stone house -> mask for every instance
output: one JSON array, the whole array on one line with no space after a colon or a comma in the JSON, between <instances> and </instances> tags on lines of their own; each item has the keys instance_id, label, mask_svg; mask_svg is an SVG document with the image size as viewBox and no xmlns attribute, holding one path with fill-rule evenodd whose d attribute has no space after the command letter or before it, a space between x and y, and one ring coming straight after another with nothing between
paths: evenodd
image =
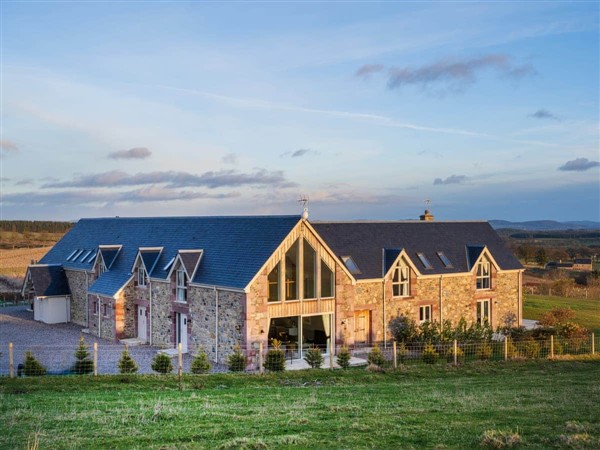
<instances>
[{"instance_id":1,"label":"stone house","mask_svg":"<svg viewBox=\"0 0 600 450\"><path fill-rule=\"evenodd\" d=\"M113 340L133 338L155 346L172 349L181 343L184 351L195 352L201 345L214 361L224 362L235 346L239 344L253 358L260 342L266 347L273 338L281 340L287 351L300 357L307 346L316 345L328 351L332 345L369 343L388 340L387 322L400 313L418 320L488 321L495 326L511 320L514 324L521 322L521 266L487 222L435 222L430 215L419 221L385 222L311 222L300 216L128 218L82 219L39 262L60 269L51 271L66 280L70 310L69 320L84 327L91 334ZM31 265L22 292L37 290Z\"/></svg>"}]
</instances>

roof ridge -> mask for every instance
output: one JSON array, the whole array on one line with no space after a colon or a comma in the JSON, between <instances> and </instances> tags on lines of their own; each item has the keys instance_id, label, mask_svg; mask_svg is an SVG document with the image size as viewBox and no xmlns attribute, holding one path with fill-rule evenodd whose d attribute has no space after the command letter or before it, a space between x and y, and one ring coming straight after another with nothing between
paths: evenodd
<instances>
[{"instance_id":1,"label":"roof ridge","mask_svg":"<svg viewBox=\"0 0 600 450\"><path fill-rule=\"evenodd\" d=\"M165 219L169 220L174 219L263 219L270 218L274 219L291 218L301 219L301 215L297 215L245 215L201 216L125 216L103 217L88 217L80 218L79 221L89 221L112 220L118 219L123 220L148 220Z\"/></svg>"}]
</instances>

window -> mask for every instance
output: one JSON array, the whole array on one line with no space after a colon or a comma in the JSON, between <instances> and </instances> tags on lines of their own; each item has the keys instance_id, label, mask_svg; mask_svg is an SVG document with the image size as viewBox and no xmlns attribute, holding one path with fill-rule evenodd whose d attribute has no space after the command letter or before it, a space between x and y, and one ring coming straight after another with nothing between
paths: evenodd
<instances>
[{"instance_id":1,"label":"window","mask_svg":"<svg viewBox=\"0 0 600 450\"><path fill-rule=\"evenodd\" d=\"M174 257L164 266L163 271L168 271L169 269L172 265L175 260L175 257Z\"/></svg>"},{"instance_id":2,"label":"window","mask_svg":"<svg viewBox=\"0 0 600 450\"><path fill-rule=\"evenodd\" d=\"M442 252L437 252L437 254L440 259L446 268L452 268L453 266L452 264L446 255Z\"/></svg>"},{"instance_id":3,"label":"window","mask_svg":"<svg viewBox=\"0 0 600 450\"><path fill-rule=\"evenodd\" d=\"M298 294L298 241L296 241L286 253L285 258L285 300L298 300Z\"/></svg>"},{"instance_id":4,"label":"window","mask_svg":"<svg viewBox=\"0 0 600 450\"><path fill-rule=\"evenodd\" d=\"M96 314L96 316L99 312L99 305L98 301L94 301L93 306L94 310L94 314Z\"/></svg>"},{"instance_id":5,"label":"window","mask_svg":"<svg viewBox=\"0 0 600 450\"><path fill-rule=\"evenodd\" d=\"M81 249L73 256L72 261L73 261L77 260L85 250L84 249Z\"/></svg>"},{"instance_id":6,"label":"window","mask_svg":"<svg viewBox=\"0 0 600 450\"><path fill-rule=\"evenodd\" d=\"M70 261L73 256L80 250L77 249L73 251L66 259L68 261Z\"/></svg>"},{"instance_id":7,"label":"window","mask_svg":"<svg viewBox=\"0 0 600 450\"><path fill-rule=\"evenodd\" d=\"M145 287L147 278L145 269L144 268L140 266L139 268L138 266L137 276L138 287L139 286Z\"/></svg>"},{"instance_id":8,"label":"window","mask_svg":"<svg viewBox=\"0 0 600 450\"><path fill-rule=\"evenodd\" d=\"M81 258L80 262L85 262L86 258L90 255L91 252L92 254L92 250L90 250L85 253L84 254Z\"/></svg>"},{"instance_id":9,"label":"window","mask_svg":"<svg viewBox=\"0 0 600 450\"><path fill-rule=\"evenodd\" d=\"M431 305L427 305L423 306L420 306L419 311L419 322L422 323L433 320L432 319L432 309Z\"/></svg>"},{"instance_id":10,"label":"window","mask_svg":"<svg viewBox=\"0 0 600 450\"><path fill-rule=\"evenodd\" d=\"M271 271L268 275L268 302L275 302L280 301L279 294L279 290L280 282L279 284L280 272L280 267L281 263L279 262Z\"/></svg>"},{"instance_id":11,"label":"window","mask_svg":"<svg viewBox=\"0 0 600 450\"><path fill-rule=\"evenodd\" d=\"M86 263L91 263L96 256L96 254L94 251L93 254L87 259Z\"/></svg>"},{"instance_id":12,"label":"window","mask_svg":"<svg viewBox=\"0 0 600 450\"><path fill-rule=\"evenodd\" d=\"M424 265L425 269L431 269L433 268L431 264L427 258L424 254L425 253L417 253L417 255L423 265Z\"/></svg>"},{"instance_id":13,"label":"window","mask_svg":"<svg viewBox=\"0 0 600 450\"><path fill-rule=\"evenodd\" d=\"M98 276L102 275L103 273L107 271L106 266L103 260L101 260L98 266Z\"/></svg>"},{"instance_id":14,"label":"window","mask_svg":"<svg viewBox=\"0 0 600 450\"><path fill-rule=\"evenodd\" d=\"M491 278L490 263L486 261L483 261L478 264L477 268L476 281L476 289L480 290L483 289L491 289Z\"/></svg>"},{"instance_id":15,"label":"window","mask_svg":"<svg viewBox=\"0 0 600 450\"><path fill-rule=\"evenodd\" d=\"M355 261L353 260L351 256L342 256L342 260L352 275L353 274L360 274L362 273Z\"/></svg>"},{"instance_id":16,"label":"window","mask_svg":"<svg viewBox=\"0 0 600 450\"><path fill-rule=\"evenodd\" d=\"M327 298L334 297L335 279L333 271L329 267L322 259L321 262L321 280L320 284L321 292L321 298Z\"/></svg>"},{"instance_id":17,"label":"window","mask_svg":"<svg viewBox=\"0 0 600 450\"><path fill-rule=\"evenodd\" d=\"M311 299L316 298L316 280L317 256L315 251L309 243L305 239L303 242L303 267L304 289L304 299Z\"/></svg>"},{"instance_id":18,"label":"window","mask_svg":"<svg viewBox=\"0 0 600 450\"><path fill-rule=\"evenodd\" d=\"M483 325L489 323L490 315L490 300L481 300L477 302L476 319L478 324Z\"/></svg>"},{"instance_id":19,"label":"window","mask_svg":"<svg viewBox=\"0 0 600 450\"><path fill-rule=\"evenodd\" d=\"M105 304L103 304L103 314L105 317L108 316L108 306L105 302Z\"/></svg>"},{"instance_id":20,"label":"window","mask_svg":"<svg viewBox=\"0 0 600 450\"><path fill-rule=\"evenodd\" d=\"M406 266L399 262L394 269L392 281L393 295L395 297L404 297L410 295L410 268Z\"/></svg>"},{"instance_id":21,"label":"window","mask_svg":"<svg viewBox=\"0 0 600 450\"><path fill-rule=\"evenodd\" d=\"M182 302L186 302L187 298L187 279L185 271L183 267L179 267L176 272L176 301Z\"/></svg>"}]
</instances>

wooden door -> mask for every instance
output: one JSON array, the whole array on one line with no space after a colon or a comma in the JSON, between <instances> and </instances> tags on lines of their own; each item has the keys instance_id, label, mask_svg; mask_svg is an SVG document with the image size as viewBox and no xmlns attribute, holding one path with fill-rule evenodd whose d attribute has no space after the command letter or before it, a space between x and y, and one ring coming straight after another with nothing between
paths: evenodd
<instances>
[{"instance_id":1,"label":"wooden door","mask_svg":"<svg viewBox=\"0 0 600 450\"><path fill-rule=\"evenodd\" d=\"M363 311L359 311L355 313L355 343L370 343L370 310L365 310Z\"/></svg>"}]
</instances>

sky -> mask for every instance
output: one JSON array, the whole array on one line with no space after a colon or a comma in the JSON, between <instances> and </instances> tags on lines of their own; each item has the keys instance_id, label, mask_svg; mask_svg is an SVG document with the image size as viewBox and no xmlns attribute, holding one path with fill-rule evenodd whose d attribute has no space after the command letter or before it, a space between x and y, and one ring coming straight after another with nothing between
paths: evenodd
<instances>
[{"instance_id":1,"label":"sky","mask_svg":"<svg viewBox=\"0 0 600 450\"><path fill-rule=\"evenodd\" d=\"M311 220L416 219L427 206L439 220L600 220L600 137L599 2L142 2L55 2L1 1L1 219L74 220L82 217L196 215L301 214L301 198L306 196Z\"/></svg>"}]
</instances>

